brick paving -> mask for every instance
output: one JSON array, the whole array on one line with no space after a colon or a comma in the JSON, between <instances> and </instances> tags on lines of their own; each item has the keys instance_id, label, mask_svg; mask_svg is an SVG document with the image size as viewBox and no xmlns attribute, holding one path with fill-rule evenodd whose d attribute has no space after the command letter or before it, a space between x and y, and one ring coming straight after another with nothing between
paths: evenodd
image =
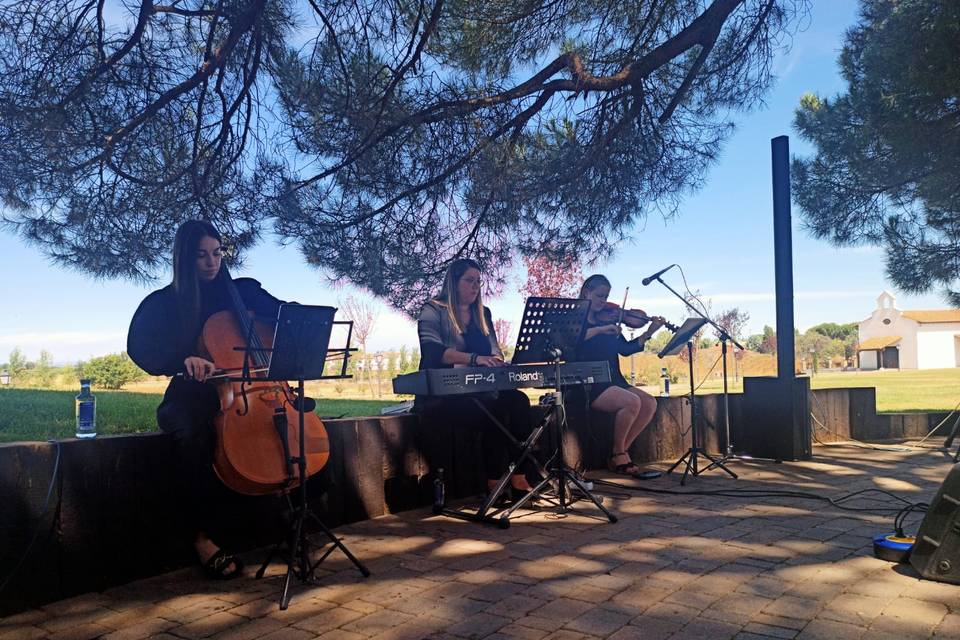
<instances>
[{"instance_id":1,"label":"brick paving","mask_svg":"<svg viewBox=\"0 0 960 640\"><path fill-rule=\"evenodd\" d=\"M598 489L620 521L609 525L588 503L578 503L574 513L561 517L547 510L522 514L507 531L435 516L423 509L339 528L337 532L374 573L364 580L338 552L322 565L319 586L296 585L290 609L279 611L277 604L285 566L273 565L261 581L249 575L227 583L206 581L197 569L187 569L97 593L88 594L0 619L0 640L44 639L57 640L225 640L478 639L571 640L583 638L638 639L868 638L872 640L915 638L960 638L960 586L920 580L910 567L873 559L871 536L892 529L892 513L845 511L821 502L790 497L678 495ZM835 497L862 489L886 488L912 501L929 501L950 468L949 458L939 450L894 451L838 446L815 448L815 460L803 463L733 462L739 481L714 470L679 487L677 476L633 484L638 487L669 490L797 490ZM891 506L891 500L876 494L847 503L859 507ZM246 560L255 567L261 554L252 552Z\"/></svg>"}]
</instances>

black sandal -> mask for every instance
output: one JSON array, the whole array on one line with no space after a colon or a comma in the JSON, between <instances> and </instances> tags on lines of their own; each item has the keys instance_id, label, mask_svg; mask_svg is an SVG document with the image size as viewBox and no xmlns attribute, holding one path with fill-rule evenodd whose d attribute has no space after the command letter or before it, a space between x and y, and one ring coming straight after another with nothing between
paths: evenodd
<instances>
[{"instance_id":1,"label":"black sandal","mask_svg":"<svg viewBox=\"0 0 960 640\"><path fill-rule=\"evenodd\" d=\"M635 463L632 460L627 452L619 452L611 455L608 462L608 467L611 472L630 477L639 478L642 473ZM615 464L614 460L621 456L625 456L628 461L622 464Z\"/></svg>"},{"instance_id":2,"label":"black sandal","mask_svg":"<svg viewBox=\"0 0 960 640\"><path fill-rule=\"evenodd\" d=\"M209 579L228 580L238 577L241 573L244 566L242 561L239 557L227 554L223 549L218 549L202 566L202 570ZM228 570L231 564L235 565L233 570Z\"/></svg>"}]
</instances>

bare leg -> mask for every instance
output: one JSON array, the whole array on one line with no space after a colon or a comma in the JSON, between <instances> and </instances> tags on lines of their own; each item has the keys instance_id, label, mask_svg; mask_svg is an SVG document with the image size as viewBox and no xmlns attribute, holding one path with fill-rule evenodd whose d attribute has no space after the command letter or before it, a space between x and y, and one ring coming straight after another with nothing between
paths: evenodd
<instances>
[{"instance_id":1,"label":"bare leg","mask_svg":"<svg viewBox=\"0 0 960 640\"><path fill-rule=\"evenodd\" d=\"M657 410L657 402L655 398L642 390L632 387L627 390L638 398L642 405L637 417L631 425L626 435L624 451L628 451L629 448L639 435L649 424L652 420Z\"/></svg>"},{"instance_id":2,"label":"bare leg","mask_svg":"<svg viewBox=\"0 0 960 640\"><path fill-rule=\"evenodd\" d=\"M609 387L594 400L590 407L598 411L614 414L613 448L611 454L613 465L629 463L629 456L624 453L632 440L627 440L633 426L637 421L643 409L642 399L627 390L619 387ZM650 416L646 419L649 423Z\"/></svg>"}]
</instances>

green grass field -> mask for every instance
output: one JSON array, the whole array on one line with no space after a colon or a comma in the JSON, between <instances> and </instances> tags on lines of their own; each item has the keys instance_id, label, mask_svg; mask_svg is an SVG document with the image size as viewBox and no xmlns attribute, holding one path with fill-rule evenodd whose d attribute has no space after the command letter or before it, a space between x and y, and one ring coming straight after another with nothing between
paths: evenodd
<instances>
[{"instance_id":1,"label":"green grass field","mask_svg":"<svg viewBox=\"0 0 960 640\"><path fill-rule=\"evenodd\" d=\"M812 388L876 387L878 410L882 412L919 412L950 411L960 403L960 368L917 371L835 372L816 374L812 379ZM75 428L74 407L74 391L0 388L0 442L9 442L73 437ZM163 395L156 393L96 391L98 432L104 435L156 431L155 410ZM397 400L319 399L317 413L322 416L353 416L378 415L382 407L394 404ZM716 393L722 389L722 380L712 378L699 389L698 393ZM684 379L674 385L674 395L688 388ZM731 381L730 388L732 392L742 392L742 383Z\"/></svg>"},{"instance_id":2,"label":"green grass field","mask_svg":"<svg viewBox=\"0 0 960 640\"><path fill-rule=\"evenodd\" d=\"M0 442L33 441L74 437L75 432L74 391L15 389L0 389ZM105 435L151 432L157 430L155 412L163 394L147 393L96 391L98 434ZM338 400L318 400L317 413L322 416L353 416L378 415L382 407L395 403L391 401L357 400Z\"/></svg>"},{"instance_id":3,"label":"green grass field","mask_svg":"<svg viewBox=\"0 0 960 640\"><path fill-rule=\"evenodd\" d=\"M864 387L875 387L877 391L877 407L879 412L897 413L904 412L927 412L950 411L960 404L960 368L911 371L888 370L869 372L831 372L819 373L812 376L811 385L813 389ZM722 380L712 379L701 387L698 393L715 393L722 390ZM742 392L742 381L730 382L730 391ZM680 384L681 389L688 388Z\"/></svg>"}]
</instances>

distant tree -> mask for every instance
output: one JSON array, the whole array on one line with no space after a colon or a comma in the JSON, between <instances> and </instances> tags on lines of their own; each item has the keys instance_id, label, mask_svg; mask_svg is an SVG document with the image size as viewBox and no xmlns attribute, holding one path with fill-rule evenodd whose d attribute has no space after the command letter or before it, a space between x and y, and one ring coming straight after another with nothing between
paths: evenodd
<instances>
[{"instance_id":1,"label":"distant tree","mask_svg":"<svg viewBox=\"0 0 960 640\"><path fill-rule=\"evenodd\" d=\"M794 196L814 237L828 239L838 245L874 244L886 248L886 273L900 289L922 293L939 286L953 306L960 307L960 196L960 129L957 110L960 103L960 76L957 72L960 55L960 3L955 0L861 0L859 23L849 30L838 62L848 85L846 93L830 99L808 94L802 97L794 123L801 136L815 145L816 155L810 159L795 158L792 169Z\"/></svg>"},{"instance_id":2,"label":"distant tree","mask_svg":"<svg viewBox=\"0 0 960 640\"><path fill-rule=\"evenodd\" d=\"M813 331L833 339L845 340L852 335L857 335L858 331L858 323L854 322L852 323L839 324L835 323L822 323L812 327L807 331Z\"/></svg>"},{"instance_id":3,"label":"distant tree","mask_svg":"<svg viewBox=\"0 0 960 640\"><path fill-rule=\"evenodd\" d=\"M363 375L364 370L362 360L363 362L364 355L362 351L354 352L348 360L347 371L347 375L351 376L359 383Z\"/></svg>"},{"instance_id":4,"label":"distant tree","mask_svg":"<svg viewBox=\"0 0 960 640\"><path fill-rule=\"evenodd\" d=\"M762 352L762 346L764 337L763 334L752 334L746 338L744 345L747 350L755 352Z\"/></svg>"},{"instance_id":5,"label":"distant tree","mask_svg":"<svg viewBox=\"0 0 960 640\"><path fill-rule=\"evenodd\" d=\"M644 350L645 352L654 353L658 353L663 349L673 336L669 331L660 331L652 337L645 343Z\"/></svg>"},{"instance_id":6,"label":"distant tree","mask_svg":"<svg viewBox=\"0 0 960 640\"><path fill-rule=\"evenodd\" d=\"M527 278L521 289L521 293L526 297L534 296L541 297L578 297L583 278L582 272L578 260L569 256L558 256L541 255L530 257L524 257L523 262L526 268Z\"/></svg>"},{"instance_id":7,"label":"distant tree","mask_svg":"<svg viewBox=\"0 0 960 640\"><path fill-rule=\"evenodd\" d=\"M848 336L842 341L843 345L843 353L845 360L849 362L856 357L857 351L859 344L859 335L855 333Z\"/></svg>"},{"instance_id":8,"label":"distant tree","mask_svg":"<svg viewBox=\"0 0 960 640\"><path fill-rule=\"evenodd\" d=\"M795 339L795 356L798 361L811 361L814 374L818 372L821 363L834 355L833 346L833 340L825 335L816 331L809 330Z\"/></svg>"},{"instance_id":9,"label":"distant tree","mask_svg":"<svg viewBox=\"0 0 960 640\"><path fill-rule=\"evenodd\" d=\"M204 216L226 233L238 251L249 249L269 227L285 242L296 242L309 264L357 283L411 312L427 297L450 260L466 254L478 258L492 280L517 254L534 255L543 247L600 260L651 214L673 215L684 195L701 184L733 129L733 118L760 104L772 80L771 61L809 0L649 0L641 2L347 1L196 0L121 2L26 0L0 4L0 186L12 227L58 262L101 276L149 277L161 270L173 230L187 217Z\"/></svg>"},{"instance_id":10,"label":"distant tree","mask_svg":"<svg viewBox=\"0 0 960 640\"><path fill-rule=\"evenodd\" d=\"M712 300L708 299L704 302L703 295L699 290L693 291L688 290L683 296L687 303L701 310L708 317L712 315ZM709 325L704 324L693 335L693 354L695 364L697 354L701 346L706 329ZM680 356L686 358L682 352Z\"/></svg>"},{"instance_id":11,"label":"distant tree","mask_svg":"<svg viewBox=\"0 0 960 640\"><path fill-rule=\"evenodd\" d=\"M420 361L421 357L419 348L415 347L412 350L410 360L410 370L418 370L420 365Z\"/></svg>"},{"instance_id":12,"label":"distant tree","mask_svg":"<svg viewBox=\"0 0 960 640\"><path fill-rule=\"evenodd\" d=\"M749 312L736 307L722 311L716 315L714 320L719 326L724 328L734 340L740 340L741 334L750 317ZM714 333L719 341L720 335L718 330L714 329Z\"/></svg>"},{"instance_id":13,"label":"distant tree","mask_svg":"<svg viewBox=\"0 0 960 640\"><path fill-rule=\"evenodd\" d=\"M398 369L398 358L396 352L391 351L386 353L386 372L387 376L391 379L397 375Z\"/></svg>"},{"instance_id":14,"label":"distant tree","mask_svg":"<svg viewBox=\"0 0 960 640\"><path fill-rule=\"evenodd\" d=\"M50 352L42 349L33 374L38 385L45 388L51 385L53 378L53 358Z\"/></svg>"},{"instance_id":15,"label":"distant tree","mask_svg":"<svg viewBox=\"0 0 960 640\"><path fill-rule=\"evenodd\" d=\"M777 352L777 342L776 333L774 329L766 325L764 325L760 346L759 344L759 353L774 354Z\"/></svg>"},{"instance_id":16,"label":"distant tree","mask_svg":"<svg viewBox=\"0 0 960 640\"><path fill-rule=\"evenodd\" d=\"M340 303L340 307L343 311L345 319L353 322L353 335L359 344L364 360L366 359L368 341L376 324L378 313L374 301L368 298L349 295ZM359 373L366 378L366 382L372 393L370 366L362 366ZM369 361L363 363L368 365Z\"/></svg>"},{"instance_id":17,"label":"distant tree","mask_svg":"<svg viewBox=\"0 0 960 640\"><path fill-rule=\"evenodd\" d=\"M494 328L501 351L506 355L511 346L511 339L512 323L505 319L499 318L494 321Z\"/></svg>"},{"instance_id":18,"label":"distant tree","mask_svg":"<svg viewBox=\"0 0 960 640\"><path fill-rule=\"evenodd\" d=\"M8 357L9 358L8 369L11 379L15 380L27 370L28 361L19 347L15 347L10 353Z\"/></svg>"},{"instance_id":19,"label":"distant tree","mask_svg":"<svg viewBox=\"0 0 960 640\"><path fill-rule=\"evenodd\" d=\"M136 366L124 351L120 353L92 358L83 364L81 370L81 376L92 380L94 385L106 389L121 389L124 385L144 379L147 374Z\"/></svg>"},{"instance_id":20,"label":"distant tree","mask_svg":"<svg viewBox=\"0 0 960 640\"><path fill-rule=\"evenodd\" d=\"M399 373L408 373L410 370L409 351L406 345L401 345L398 351L397 362L397 366Z\"/></svg>"}]
</instances>

